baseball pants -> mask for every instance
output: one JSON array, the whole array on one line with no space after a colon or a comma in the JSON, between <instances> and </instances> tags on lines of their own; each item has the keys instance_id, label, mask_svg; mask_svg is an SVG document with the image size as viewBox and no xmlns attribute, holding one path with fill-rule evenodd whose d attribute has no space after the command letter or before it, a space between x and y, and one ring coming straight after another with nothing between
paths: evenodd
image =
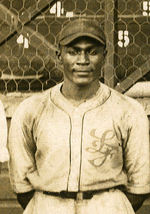
<instances>
[{"instance_id":1,"label":"baseball pants","mask_svg":"<svg viewBox=\"0 0 150 214\"><path fill-rule=\"evenodd\" d=\"M104 192L98 193L94 195L91 199L76 200L72 199L66 199L59 197L48 195L43 194L43 192L36 192L23 213L24 214L134 214L133 208L132 207L130 203L124 193L117 189L111 189Z\"/></svg>"}]
</instances>

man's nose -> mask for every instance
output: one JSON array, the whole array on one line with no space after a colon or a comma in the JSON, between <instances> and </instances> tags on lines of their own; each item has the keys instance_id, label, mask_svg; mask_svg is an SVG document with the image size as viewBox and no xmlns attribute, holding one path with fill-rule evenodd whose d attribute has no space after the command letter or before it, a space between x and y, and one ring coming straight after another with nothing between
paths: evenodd
<instances>
[{"instance_id":1,"label":"man's nose","mask_svg":"<svg viewBox=\"0 0 150 214\"><path fill-rule=\"evenodd\" d=\"M88 54L84 52L81 52L79 56L78 57L77 64L88 65L90 63L89 60Z\"/></svg>"}]
</instances>

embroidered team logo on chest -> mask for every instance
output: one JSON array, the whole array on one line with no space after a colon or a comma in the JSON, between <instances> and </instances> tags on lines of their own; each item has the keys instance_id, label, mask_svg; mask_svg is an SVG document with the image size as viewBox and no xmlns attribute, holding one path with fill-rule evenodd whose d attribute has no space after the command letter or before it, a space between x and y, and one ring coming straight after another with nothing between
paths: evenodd
<instances>
[{"instance_id":1,"label":"embroidered team logo on chest","mask_svg":"<svg viewBox=\"0 0 150 214\"><path fill-rule=\"evenodd\" d=\"M116 138L116 136L113 130L107 130L102 133L100 137L96 135L96 129L92 129L90 132L90 135L93 139L92 143L91 141L91 146L86 148L87 152L93 154L93 158L89 160L88 160L93 166L98 167L102 166L106 159L110 159L118 152L120 145L119 141Z\"/></svg>"}]
</instances>

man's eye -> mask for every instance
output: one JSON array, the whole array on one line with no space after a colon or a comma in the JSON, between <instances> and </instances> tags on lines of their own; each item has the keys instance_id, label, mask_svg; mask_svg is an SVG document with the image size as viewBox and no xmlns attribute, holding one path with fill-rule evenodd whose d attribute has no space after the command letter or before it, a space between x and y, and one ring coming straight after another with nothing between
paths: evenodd
<instances>
[{"instance_id":1,"label":"man's eye","mask_svg":"<svg viewBox=\"0 0 150 214\"><path fill-rule=\"evenodd\" d=\"M69 50L68 53L73 56L78 54L77 51L73 50Z\"/></svg>"},{"instance_id":2,"label":"man's eye","mask_svg":"<svg viewBox=\"0 0 150 214\"><path fill-rule=\"evenodd\" d=\"M96 50L92 50L88 53L91 55L96 55L97 53L97 51Z\"/></svg>"}]
</instances>

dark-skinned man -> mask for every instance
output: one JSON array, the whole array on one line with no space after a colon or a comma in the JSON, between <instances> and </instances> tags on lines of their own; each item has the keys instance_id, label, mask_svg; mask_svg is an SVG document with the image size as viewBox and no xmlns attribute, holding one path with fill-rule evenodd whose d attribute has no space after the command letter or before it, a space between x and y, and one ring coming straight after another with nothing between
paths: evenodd
<instances>
[{"instance_id":1,"label":"dark-skinned man","mask_svg":"<svg viewBox=\"0 0 150 214\"><path fill-rule=\"evenodd\" d=\"M10 175L12 186L22 207L25 208L24 214L99 214L103 213L108 214L133 214L142 204L146 196L150 191L150 170L148 121L143 109L137 101L119 93L108 87L99 81L107 53L106 46L106 39L102 29L96 20L80 18L72 21L63 28L60 34L59 41L59 50L57 53L58 59L63 67L64 81L39 95L30 97L21 103L13 116L10 130L9 143L9 149L11 157L10 162Z\"/></svg>"}]
</instances>

